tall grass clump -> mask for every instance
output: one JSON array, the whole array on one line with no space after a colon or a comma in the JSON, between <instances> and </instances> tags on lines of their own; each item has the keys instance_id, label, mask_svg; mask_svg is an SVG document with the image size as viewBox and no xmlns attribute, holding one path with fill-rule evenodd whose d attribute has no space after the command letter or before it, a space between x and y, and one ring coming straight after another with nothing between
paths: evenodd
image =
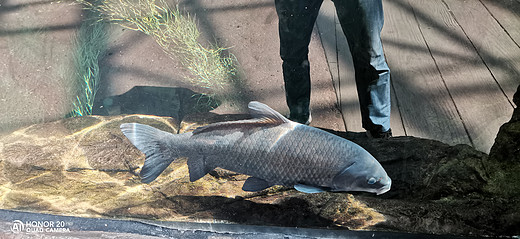
<instances>
[{"instance_id":1,"label":"tall grass clump","mask_svg":"<svg viewBox=\"0 0 520 239\"><path fill-rule=\"evenodd\" d=\"M80 89L73 103L73 109L69 116L75 117L80 116L91 115L95 97L99 87L100 76L99 71L99 62L100 56L105 52L107 43L106 24L93 17L97 13L88 11L87 18L81 26L75 38L75 42L76 50L73 57L74 61L74 72L73 77L76 78L79 89Z\"/></svg>"},{"instance_id":2,"label":"tall grass clump","mask_svg":"<svg viewBox=\"0 0 520 239\"><path fill-rule=\"evenodd\" d=\"M201 45L198 40L200 35L196 23L195 18L190 16L187 12L182 12L177 5L172 7L162 0L100 0L93 2L86 0L76 0L89 8L98 11L103 15L103 19L129 29L142 32L152 37L162 48L167 55L173 59L180 59L182 65L190 71L193 77L187 78L190 84L201 88L208 89L207 95L219 98L230 98L231 92L226 92L233 88L237 78L236 59L232 55L224 57L222 53L227 49L216 46L212 46L208 48Z\"/></svg>"}]
</instances>

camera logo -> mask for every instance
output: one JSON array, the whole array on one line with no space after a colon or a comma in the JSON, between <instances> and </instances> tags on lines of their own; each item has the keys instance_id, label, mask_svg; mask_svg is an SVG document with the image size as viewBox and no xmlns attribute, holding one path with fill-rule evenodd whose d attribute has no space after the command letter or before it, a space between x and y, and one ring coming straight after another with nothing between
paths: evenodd
<instances>
[{"instance_id":1,"label":"camera logo","mask_svg":"<svg viewBox=\"0 0 520 239\"><path fill-rule=\"evenodd\" d=\"M14 220L13 223L12 227L11 225L11 230L13 233L17 233L25 231L25 226L23 222L19 220Z\"/></svg>"}]
</instances>

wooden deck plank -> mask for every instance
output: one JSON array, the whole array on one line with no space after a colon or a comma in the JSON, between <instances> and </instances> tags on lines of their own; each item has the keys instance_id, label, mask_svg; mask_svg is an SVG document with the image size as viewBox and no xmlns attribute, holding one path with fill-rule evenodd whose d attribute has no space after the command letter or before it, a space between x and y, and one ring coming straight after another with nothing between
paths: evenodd
<instances>
[{"instance_id":1,"label":"wooden deck plank","mask_svg":"<svg viewBox=\"0 0 520 239\"><path fill-rule=\"evenodd\" d=\"M513 109L505 96L495 81L492 75L461 28L457 23L442 0L409 0L418 21L422 33L438 68L458 111L475 148L485 152L489 152L500 126L510 118Z\"/></svg>"},{"instance_id":2,"label":"wooden deck plank","mask_svg":"<svg viewBox=\"0 0 520 239\"><path fill-rule=\"evenodd\" d=\"M343 113L341 110L341 103L339 85L339 74L337 61L336 38L335 13L334 8L327 7L327 4L334 4L329 1L324 1L323 5L326 6L321 8L317 19L316 24L318 31L324 50L331 75L336 96L336 101L338 104L345 129L347 128L343 119Z\"/></svg>"},{"instance_id":3,"label":"wooden deck plank","mask_svg":"<svg viewBox=\"0 0 520 239\"><path fill-rule=\"evenodd\" d=\"M463 28L465 33L470 39L484 61L491 71L512 105L514 105L512 98L520 82L520 49L507 33L489 13L483 4L479 1L443 0L452 12L456 20Z\"/></svg>"},{"instance_id":4,"label":"wooden deck plank","mask_svg":"<svg viewBox=\"0 0 520 239\"><path fill-rule=\"evenodd\" d=\"M383 42L387 58L392 74L393 84L399 104L404 126L408 135L433 139L452 144L462 143L471 144L455 106L449 95L438 70L418 27L413 11L406 0L383 0L386 18L383 33Z\"/></svg>"},{"instance_id":5,"label":"wooden deck plank","mask_svg":"<svg viewBox=\"0 0 520 239\"><path fill-rule=\"evenodd\" d=\"M346 41L338 21L334 5L332 1L324 1L320 10L320 14L317 20L318 29L320 30L320 36L327 37L321 40L328 45L323 47L330 49L330 46L333 46L333 51L327 50L326 52L329 63L329 68L331 69L336 88L337 94L347 131L352 131L357 132L364 131L361 125L361 119L357 94L354 76L354 72L352 60Z\"/></svg>"},{"instance_id":6,"label":"wooden deck plank","mask_svg":"<svg viewBox=\"0 0 520 239\"><path fill-rule=\"evenodd\" d=\"M333 81L336 92L338 103L340 102L339 95L339 76L337 62L336 37L335 12L332 1L324 1L319 13L316 23L321 41L323 46L329 67Z\"/></svg>"},{"instance_id":7,"label":"wooden deck plank","mask_svg":"<svg viewBox=\"0 0 520 239\"><path fill-rule=\"evenodd\" d=\"M492 15L495 18L517 45L520 45L520 2L516 0L503 0L499 1L495 0L481 0L481 1Z\"/></svg>"},{"instance_id":8,"label":"wooden deck plank","mask_svg":"<svg viewBox=\"0 0 520 239\"><path fill-rule=\"evenodd\" d=\"M391 91L391 128L393 136L407 136L407 134L402 120L398 102L394 88L392 86Z\"/></svg>"},{"instance_id":9,"label":"wooden deck plank","mask_svg":"<svg viewBox=\"0 0 520 239\"><path fill-rule=\"evenodd\" d=\"M366 131L362 128L362 123L355 79L355 74L352 57L350 53L349 46L338 21L336 24L336 40L338 59L339 85L342 111L347 131L360 132Z\"/></svg>"},{"instance_id":10,"label":"wooden deck plank","mask_svg":"<svg viewBox=\"0 0 520 239\"><path fill-rule=\"evenodd\" d=\"M326 54L327 60L330 63L337 63L336 42L336 24L335 26L336 20L336 15L334 5L331 1L324 1L318 15L316 22L321 40Z\"/></svg>"}]
</instances>

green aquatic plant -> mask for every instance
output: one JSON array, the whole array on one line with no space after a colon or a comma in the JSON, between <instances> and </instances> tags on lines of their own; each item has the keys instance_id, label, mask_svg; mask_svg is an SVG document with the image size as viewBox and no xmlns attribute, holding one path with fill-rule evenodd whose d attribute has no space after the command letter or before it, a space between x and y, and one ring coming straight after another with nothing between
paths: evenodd
<instances>
[{"instance_id":1,"label":"green aquatic plant","mask_svg":"<svg viewBox=\"0 0 520 239\"><path fill-rule=\"evenodd\" d=\"M211 97L219 95L217 98L228 99L232 97L230 92L225 92L232 88L237 77L236 58L232 55L224 56L223 51L227 49L213 45L207 48L199 43L199 39L200 33L197 27L195 18L186 12L181 11L177 5L170 7L164 0L101 0L93 2L85 0L76 0L88 8L100 12L105 20L119 25L125 28L141 32L152 37L170 58L175 59L180 59L182 65L188 69L194 77L187 78L191 85L210 90L206 94Z\"/></svg>"},{"instance_id":2,"label":"green aquatic plant","mask_svg":"<svg viewBox=\"0 0 520 239\"><path fill-rule=\"evenodd\" d=\"M74 78L76 78L78 83L79 91L73 104L73 109L69 116L75 117L80 116L91 115L95 97L99 87L100 74L99 73L99 61L100 57L106 49L107 36L105 23L95 18L96 12L89 12L85 21L80 28L75 38L76 51L74 54Z\"/></svg>"}]
</instances>

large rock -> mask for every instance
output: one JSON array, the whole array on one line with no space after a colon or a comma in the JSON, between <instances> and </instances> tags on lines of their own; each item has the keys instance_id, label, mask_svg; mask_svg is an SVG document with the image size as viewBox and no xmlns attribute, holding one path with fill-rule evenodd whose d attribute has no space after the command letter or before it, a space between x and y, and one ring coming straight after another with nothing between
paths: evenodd
<instances>
[{"instance_id":1,"label":"large rock","mask_svg":"<svg viewBox=\"0 0 520 239\"><path fill-rule=\"evenodd\" d=\"M503 125L500 129L496 138L495 143L492 148L490 154L491 157L497 160L507 162L520 162L520 86L519 84L517 91L513 97L513 100L517 107L514 111L511 120Z\"/></svg>"},{"instance_id":2,"label":"large rock","mask_svg":"<svg viewBox=\"0 0 520 239\"><path fill-rule=\"evenodd\" d=\"M517 107L514 111L510 121L501 126L496 138L495 143L491 149L490 154L490 162L492 163L489 167L495 182L493 190L497 193L500 193L507 197L511 197L520 198L520 184L518 183L520 180L520 84L514 96L513 100Z\"/></svg>"},{"instance_id":3,"label":"large rock","mask_svg":"<svg viewBox=\"0 0 520 239\"><path fill-rule=\"evenodd\" d=\"M116 217L184 221L216 221L247 224L330 228L360 230L393 230L398 231L443 234L507 235L520 233L519 203L517 198L505 196L495 191L496 179L486 166L490 161L487 155L464 145L451 146L435 141L410 137L399 137L388 140L370 140L360 134L332 132L357 142L379 159L393 180L392 190L380 196L361 193L332 193L304 194L289 188L277 187L254 193L241 191L241 187L247 176L219 169L212 172L196 182L190 183L185 159L176 160L157 180L149 184L140 183L138 173L145 157L120 133L119 124L127 122L137 122L147 124L173 133L190 131L202 125L218 121L244 119L246 115L220 115L204 113L186 117L181 123L171 118L140 115L102 117L97 116L66 119L51 123L35 125L22 129L0 139L0 208L92 217ZM509 184L498 178L502 181L501 186L507 188Z\"/></svg>"}]
</instances>

